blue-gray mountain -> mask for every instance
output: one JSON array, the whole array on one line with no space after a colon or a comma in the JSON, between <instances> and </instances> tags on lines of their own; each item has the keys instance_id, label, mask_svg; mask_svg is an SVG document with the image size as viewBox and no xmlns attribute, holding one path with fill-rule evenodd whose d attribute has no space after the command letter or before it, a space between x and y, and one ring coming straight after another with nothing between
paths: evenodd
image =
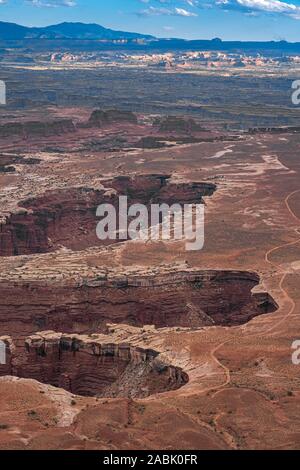
<instances>
[{"instance_id":1,"label":"blue-gray mountain","mask_svg":"<svg viewBox=\"0 0 300 470\"><path fill-rule=\"evenodd\" d=\"M295 43L291 43L284 41L277 41L261 42L223 41L219 38L215 38L211 40L186 40L178 38L159 39L153 36L130 32L117 31L109 29L97 24L74 23L66 22L56 25L52 25L44 27L26 27L14 23L0 22L0 47L6 47L19 48L24 45L33 49L54 49L58 46L66 50L80 49L93 50L105 49L108 47L119 47L120 43L122 48L144 48L156 50L208 50L229 51L253 53L261 53L273 55L289 53L296 54L300 54L300 42Z\"/></svg>"},{"instance_id":2,"label":"blue-gray mountain","mask_svg":"<svg viewBox=\"0 0 300 470\"><path fill-rule=\"evenodd\" d=\"M152 36L129 32L115 31L96 24L72 23L65 22L60 24L43 27L26 27L14 23L0 22L0 40L7 40L38 39L79 39L102 40L118 40L125 39L129 40L134 39L154 39L154 37Z\"/></svg>"}]
</instances>

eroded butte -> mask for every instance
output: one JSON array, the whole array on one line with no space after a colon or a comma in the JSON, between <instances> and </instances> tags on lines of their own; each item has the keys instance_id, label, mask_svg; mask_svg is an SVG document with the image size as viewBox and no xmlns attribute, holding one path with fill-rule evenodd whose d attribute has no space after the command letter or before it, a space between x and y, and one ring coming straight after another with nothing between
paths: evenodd
<instances>
[{"instance_id":1,"label":"eroded butte","mask_svg":"<svg viewBox=\"0 0 300 470\"><path fill-rule=\"evenodd\" d=\"M115 112L89 112L71 109L42 124L10 122L1 127L0 208L0 320L2 340L6 343L8 362L0 367L0 448L5 449L167 449L241 449L296 448L300 437L299 419L295 410L300 407L299 370L291 361L291 345L300 330L300 221L299 152L300 134L295 130L275 131L264 129L239 134L205 131L194 123L171 119L153 124L149 117ZM96 238L96 207L103 202L117 204L118 196L126 194L132 203L197 202L205 205L205 245L202 251L185 251L185 241L128 241L106 244ZM81 119L71 120L72 112Z\"/></svg>"}]
</instances>

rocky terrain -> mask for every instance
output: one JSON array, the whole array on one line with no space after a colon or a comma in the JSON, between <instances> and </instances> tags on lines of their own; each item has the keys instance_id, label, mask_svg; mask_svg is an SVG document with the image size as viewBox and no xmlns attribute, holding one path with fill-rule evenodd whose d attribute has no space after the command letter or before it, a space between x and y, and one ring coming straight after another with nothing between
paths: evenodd
<instances>
[{"instance_id":1,"label":"rocky terrain","mask_svg":"<svg viewBox=\"0 0 300 470\"><path fill-rule=\"evenodd\" d=\"M151 394L176 389L188 382L188 375L180 368L172 364L157 351L140 347L138 343L148 330L151 335L151 328L145 328L144 334L136 329L120 328L116 325L109 327L109 335L94 334L89 336L70 335L49 331L30 336L25 340L25 351L15 347L13 341L8 336L2 339L7 345L7 369L0 371L6 375L14 375L20 377L32 379L61 388L78 395L104 397L146 397Z\"/></svg>"},{"instance_id":2,"label":"rocky terrain","mask_svg":"<svg viewBox=\"0 0 300 470\"><path fill-rule=\"evenodd\" d=\"M300 433L297 411L300 397L298 368L291 361L292 345L299 330L299 207L299 134L293 131L244 133L209 130L197 121L187 118L134 115L122 112L63 108L54 112L46 121L28 116L25 123L17 113L9 118L17 132L2 137L0 143L0 288L0 339L6 347L6 364L0 364L0 449L236 449L296 448ZM110 202L118 209L118 195L127 195L130 203L202 203L205 208L205 245L201 251L185 251L185 240L119 240L106 244L96 238L96 207L103 202ZM73 125L58 128L66 120Z\"/></svg>"},{"instance_id":3,"label":"rocky terrain","mask_svg":"<svg viewBox=\"0 0 300 470\"><path fill-rule=\"evenodd\" d=\"M175 184L170 182L167 175L139 175L133 178L119 177L99 183L98 189L86 186L82 187L48 191L42 195L37 197L18 202L17 207L10 213L3 214L3 221L0 227L0 256L12 256L53 251L61 246L75 250L80 250L90 246L94 246L104 243L97 238L95 228L95 215L97 208L100 204L112 204L118 211L119 201L119 196L128 196L128 205L139 203L147 205L167 203L171 205L177 203L184 204L201 203L204 196L213 194L216 186L212 183L189 183ZM106 240L107 245L115 240Z\"/></svg>"},{"instance_id":4,"label":"rocky terrain","mask_svg":"<svg viewBox=\"0 0 300 470\"><path fill-rule=\"evenodd\" d=\"M137 326L154 325L159 328L180 326L187 327L197 327L215 325L233 326L245 323L255 316L269 313L276 310L277 306L269 294L260 289L252 294L252 289L259 284L259 277L256 273L233 271L213 271L181 270L172 268L156 270L156 273L149 270L135 273L109 272L98 267L94 271L82 276L81 281L78 274L66 272L64 276L39 277L30 281L14 278L13 273L2 273L0 316L1 331L6 334L12 334L16 337L42 329L53 329L65 332L77 331L89 333L96 331L105 331L105 326L108 322L123 323ZM12 276L10 282L5 282L8 276ZM74 263L81 257L79 253ZM49 258L50 265L53 258Z\"/></svg>"}]
</instances>

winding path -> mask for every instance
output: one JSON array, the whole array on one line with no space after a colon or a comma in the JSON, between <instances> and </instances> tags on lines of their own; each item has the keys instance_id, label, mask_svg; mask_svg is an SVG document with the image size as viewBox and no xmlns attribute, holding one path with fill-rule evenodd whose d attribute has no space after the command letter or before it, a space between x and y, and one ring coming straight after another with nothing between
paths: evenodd
<instances>
[{"instance_id":1,"label":"winding path","mask_svg":"<svg viewBox=\"0 0 300 470\"><path fill-rule=\"evenodd\" d=\"M285 280L288 274L281 266L276 264L270 260L270 255L283 248L295 245L300 243L300 238L295 241L276 246L266 252L265 257L265 261L278 270L283 271L283 275L279 283L279 287L284 297L291 305L289 311L277 322L274 325L262 332L261 336L265 336L272 332L282 323L289 317L292 315L296 307L295 303L283 286ZM215 355L218 350L231 341L231 339L229 339L215 347L211 352L210 355L214 362L224 370L226 377L225 382L217 386L202 390L202 393L211 390L216 391L221 389L227 386L231 381L230 371L228 367L221 363ZM300 222L300 218L294 213L289 204L291 197L298 193L300 193L300 189L299 189L292 192L285 198L284 202L287 208L287 209L294 219ZM300 226L294 230L300 236ZM245 336L250 337L256 335L256 333L251 333Z\"/></svg>"}]
</instances>

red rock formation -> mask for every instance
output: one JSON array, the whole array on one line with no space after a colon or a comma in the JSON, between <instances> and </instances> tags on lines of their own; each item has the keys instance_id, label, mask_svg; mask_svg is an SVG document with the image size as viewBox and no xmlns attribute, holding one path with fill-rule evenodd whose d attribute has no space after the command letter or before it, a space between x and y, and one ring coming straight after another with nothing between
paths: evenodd
<instances>
[{"instance_id":1,"label":"red rock formation","mask_svg":"<svg viewBox=\"0 0 300 470\"><path fill-rule=\"evenodd\" d=\"M33 137L44 137L53 136L75 131L75 126L72 120L68 119L60 119L60 120L40 122L42 121L30 121L22 123L18 122L9 122L4 124L0 126L0 138L13 137L19 137L27 139Z\"/></svg>"},{"instance_id":2,"label":"red rock formation","mask_svg":"<svg viewBox=\"0 0 300 470\"><path fill-rule=\"evenodd\" d=\"M159 125L159 130L162 132L168 132L185 133L196 132L204 129L193 119L187 119L177 116L168 116L154 123Z\"/></svg>"},{"instance_id":3,"label":"red rock formation","mask_svg":"<svg viewBox=\"0 0 300 470\"><path fill-rule=\"evenodd\" d=\"M36 158L25 158L17 154L4 153L0 154L0 173L13 172L15 172L15 166L13 165L31 165L38 164L40 163L40 159Z\"/></svg>"},{"instance_id":4,"label":"red rock formation","mask_svg":"<svg viewBox=\"0 0 300 470\"><path fill-rule=\"evenodd\" d=\"M137 118L135 114L131 112L113 109L104 111L102 110L94 110L91 115L88 122L88 127L101 127L113 123L124 122L136 124L137 122Z\"/></svg>"},{"instance_id":5,"label":"red rock formation","mask_svg":"<svg viewBox=\"0 0 300 470\"><path fill-rule=\"evenodd\" d=\"M276 310L277 306L271 297L266 293L251 293L252 287L259 285L259 277L256 273L237 271L205 271L193 270L154 274L147 272L134 275L109 275L99 272L97 278L85 280L78 284L75 280L52 281L50 277L44 281L32 280L23 280L12 282L0 282L0 332L18 336L46 329L51 329L64 332L87 332L104 331L107 323L124 323L136 326L140 326L152 324L158 327L174 326L193 327L217 325L231 326L245 323L255 316Z\"/></svg>"},{"instance_id":6,"label":"red rock formation","mask_svg":"<svg viewBox=\"0 0 300 470\"><path fill-rule=\"evenodd\" d=\"M188 382L188 376L182 369L165 362L160 358L159 353L151 349L146 349L123 342L114 343L114 336L94 335L92 339L86 336L73 335L67 335L51 332L44 332L27 338L25 344L26 352L19 352L13 359L13 375L24 378L30 378L59 387L76 394L85 396L122 397L145 397L151 394L176 389Z\"/></svg>"},{"instance_id":7,"label":"red rock formation","mask_svg":"<svg viewBox=\"0 0 300 470\"><path fill-rule=\"evenodd\" d=\"M119 195L127 195L129 204L139 202L147 205L151 203L183 203L202 202L202 197L213 194L216 186L210 183L195 183L175 184L168 181L168 177L164 175L146 175L134 178L126 177L120 177L103 183L107 189L97 190L86 188L71 188L67 190L58 190L54 192L49 191L40 197L20 202L20 209L6 218L6 223L0 224L0 256L15 256L23 254L40 253L53 251L61 245L74 250L80 250L93 246L114 243L114 240L101 241L97 238L96 231L97 222L96 213L98 205L105 203L113 204L117 209ZM107 191L108 187L115 191Z\"/></svg>"}]
</instances>

